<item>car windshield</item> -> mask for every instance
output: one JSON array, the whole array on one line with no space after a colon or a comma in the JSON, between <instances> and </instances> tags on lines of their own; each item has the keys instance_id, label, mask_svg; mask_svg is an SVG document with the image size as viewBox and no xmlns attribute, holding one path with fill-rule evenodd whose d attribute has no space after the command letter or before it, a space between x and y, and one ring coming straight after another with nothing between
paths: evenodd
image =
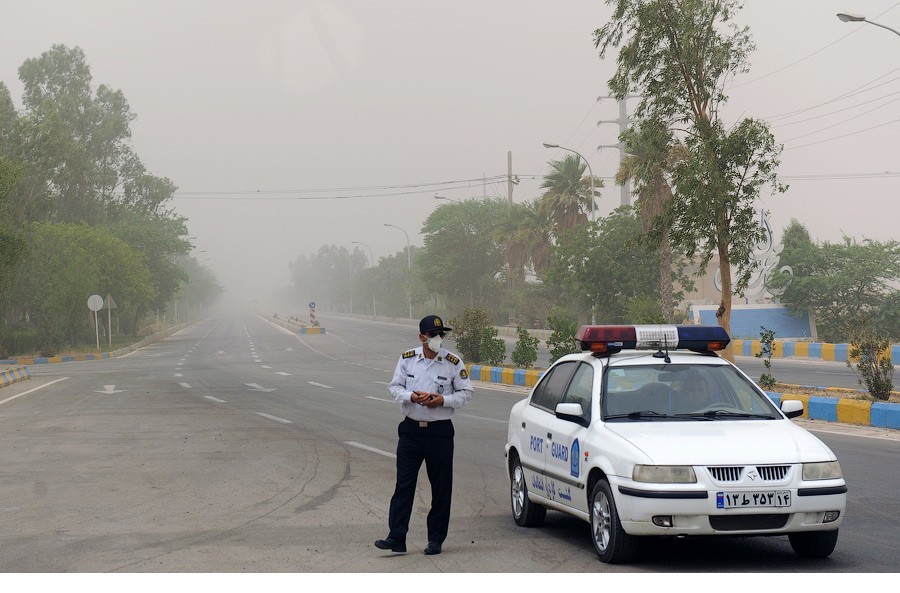
<instances>
[{"instance_id":1,"label":"car windshield","mask_svg":"<svg viewBox=\"0 0 900 593\"><path fill-rule=\"evenodd\" d=\"M734 368L728 365L659 364L615 367L608 369L604 381L604 394L602 400L602 414L605 421L689 421L782 419L774 404Z\"/></svg>"}]
</instances>

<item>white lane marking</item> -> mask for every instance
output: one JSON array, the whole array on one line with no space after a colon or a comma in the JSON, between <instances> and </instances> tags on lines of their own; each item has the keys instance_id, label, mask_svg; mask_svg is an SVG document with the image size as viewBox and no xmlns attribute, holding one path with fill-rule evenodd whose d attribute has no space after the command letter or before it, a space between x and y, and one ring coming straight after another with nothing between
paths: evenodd
<instances>
[{"instance_id":1,"label":"white lane marking","mask_svg":"<svg viewBox=\"0 0 900 593\"><path fill-rule=\"evenodd\" d=\"M224 400L222 400L212 396L207 396L209 395L203 397L205 397L205 398L218 403L228 403Z\"/></svg>"},{"instance_id":2,"label":"white lane marking","mask_svg":"<svg viewBox=\"0 0 900 593\"><path fill-rule=\"evenodd\" d=\"M333 387L327 385L312 381L308 381L307 383L311 385L327 389L333 389Z\"/></svg>"},{"instance_id":3,"label":"white lane marking","mask_svg":"<svg viewBox=\"0 0 900 593\"><path fill-rule=\"evenodd\" d=\"M359 443L351 441L349 441L344 444L354 447L375 453L390 458L395 459L396 455L392 453L385 451Z\"/></svg>"},{"instance_id":4,"label":"white lane marking","mask_svg":"<svg viewBox=\"0 0 900 593\"><path fill-rule=\"evenodd\" d=\"M269 369L273 368L269 365L261 365L261 368Z\"/></svg>"},{"instance_id":5,"label":"white lane marking","mask_svg":"<svg viewBox=\"0 0 900 593\"><path fill-rule=\"evenodd\" d=\"M175 372L174 377L183 377L183 374L181 373L176 373Z\"/></svg>"},{"instance_id":6,"label":"white lane marking","mask_svg":"<svg viewBox=\"0 0 900 593\"><path fill-rule=\"evenodd\" d=\"M282 423L289 424L293 422L276 416L275 416L264 413L258 412L256 414L269 419Z\"/></svg>"},{"instance_id":7,"label":"white lane marking","mask_svg":"<svg viewBox=\"0 0 900 593\"><path fill-rule=\"evenodd\" d=\"M380 398L372 396L366 396L365 395L366 399L370 399L378 401L392 403L396 403L394 400L390 399Z\"/></svg>"},{"instance_id":8,"label":"white lane marking","mask_svg":"<svg viewBox=\"0 0 900 593\"><path fill-rule=\"evenodd\" d=\"M491 422L494 422L502 424L508 424L508 420L501 420L490 418L483 417L467 414L459 414L460 417L464 417Z\"/></svg>"},{"instance_id":9,"label":"white lane marking","mask_svg":"<svg viewBox=\"0 0 900 593\"><path fill-rule=\"evenodd\" d=\"M111 394L120 393L124 391L125 390L117 390L115 389L116 385L103 385L104 391L95 391L96 393Z\"/></svg>"},{"instance_id":10,"label":"white lane marking","mask_svg":"<svg viewBox=\"0 0 900 593\"><path fill-rule=\"evenodd\" d=\"M275 374L281 375L284 376L291 376L291 374L286 372L276 372Z\"/></svg>"},{"instance_id":11,"label":"white lane marking","mask_svg":"<svg viewBox=\"0 0 900 593\"><path fill-rule=\"evenodd\" d=\"M388 382L380 381L376 381L373 383L385 385L389 385L390 383Z\"/></svg>"},{"instance_id":12,"label":"white lane marking","mask_svg":"<svg viewBox=\"0 0 900 593\"><path fill-rule=\"evenodd\" d=\"M190 389L191 387L191 385L185 382L180 382L179 385L183 388Z\"/></svg>"},{"instance_id":13,"label":"white lane marking","mask_svg":"<svg viewBox=\"0 0 900 593\"><path fill-rule=\"evenodd\" d=\"M23 392L19 394L0 401L0 405L1 404L14 400L18 398L29 394L64 380L68 379L68 377L64 377L51 381L45 384L31 389Z\"/></svg>"},{"instance_id":14,"label":"white lane marking","mask_svg":"<svg viewBox=\"0 0 900 593\"><path fill-rule=\"evenodd\" d=\"M244 384L254 390L258 391L267 392L265 393L271 392L277 389L278 388L264 388L259 385L255 383L249 384L246 383Z\"/></svg>"}]
</instances>

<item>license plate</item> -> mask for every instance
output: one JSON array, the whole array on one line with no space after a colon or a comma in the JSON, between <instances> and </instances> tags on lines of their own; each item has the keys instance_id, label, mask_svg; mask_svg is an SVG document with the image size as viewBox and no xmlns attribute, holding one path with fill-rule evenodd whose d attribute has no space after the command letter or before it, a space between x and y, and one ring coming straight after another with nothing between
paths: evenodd
<instances>
[{"instance_id":1,"label":"license plate","mask_svg":"<svg viewBox=\"0 0 900 593\"><path fill-rule=\"evenodd\" d=\"M786 490L780 491L724 492L717 492L716 499L716 504L717 508L749 508L772 507L787 507L791 506L791 492Z\"/></svg>"}]
</instances>

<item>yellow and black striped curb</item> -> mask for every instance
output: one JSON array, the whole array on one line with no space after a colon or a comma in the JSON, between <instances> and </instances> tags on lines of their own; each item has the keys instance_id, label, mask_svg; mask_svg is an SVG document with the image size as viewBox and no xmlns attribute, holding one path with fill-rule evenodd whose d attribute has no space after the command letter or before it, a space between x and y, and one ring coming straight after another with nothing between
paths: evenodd
<instances>
[{"instance_id":1,"label":"yellow and black striped curb","mask_svg":"<svg viewBox=\"0 0 900 593\"><path fill-rule=\"evenodd\" d=\"M2 384L0 386L4 386L30 378L30 374L26 366L17 366L0 371L0 380L2 380Z\"/></svg>"}]
</instances>

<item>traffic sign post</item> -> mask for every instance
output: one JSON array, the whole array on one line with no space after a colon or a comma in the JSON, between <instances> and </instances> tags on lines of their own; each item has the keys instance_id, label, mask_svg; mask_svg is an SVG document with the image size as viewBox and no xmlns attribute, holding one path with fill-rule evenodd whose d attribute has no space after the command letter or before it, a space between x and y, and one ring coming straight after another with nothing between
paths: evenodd
<instances>
[{"instance_id":1,"label":"traffic sign post","mask_svg":"<svg viewBox=\"0 0 900 593\"><path fill-rule=\"evenodd\" d=\"M316 310L315 312L316 303L313 301L309 301L309 322L313 327L316 323Z\"/></svg>"},{"instance_id":2,"label":"traffic sign post","mask_svg":"<svg viewBox=\"0 0 900 593\"><path fill-rule=\"evenodd\" d=\"M103 298L99 295L90 295L87 304L89 309L94 312L97 351L100 351L99 340L99 328L97 312L103 308L104 302Z\"/></svg>"}]
</instances>

